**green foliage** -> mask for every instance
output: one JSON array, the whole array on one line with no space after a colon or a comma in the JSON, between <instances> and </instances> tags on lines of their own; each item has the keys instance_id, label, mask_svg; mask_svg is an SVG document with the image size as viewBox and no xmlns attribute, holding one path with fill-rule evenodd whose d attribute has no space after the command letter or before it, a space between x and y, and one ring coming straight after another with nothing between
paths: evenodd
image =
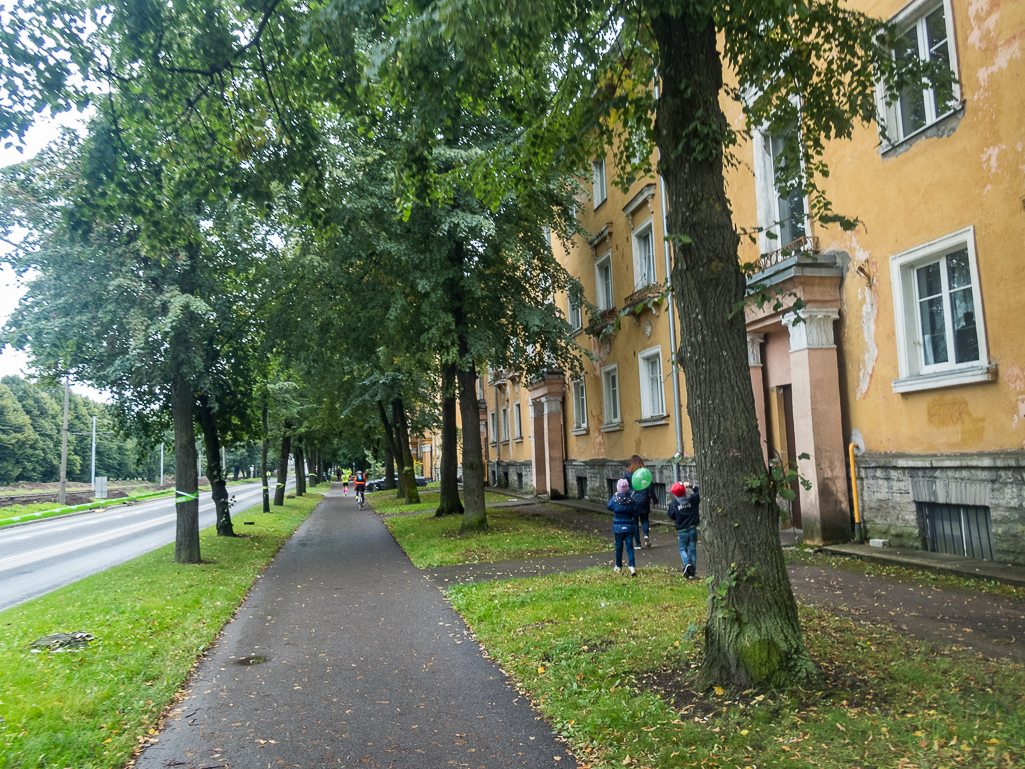
<instances>
[{"instance_id":1,"label":"green foliage","mask_svg":"<svg viewBox=\"0 0 1025 769\"><path fill-rule=\"evenodd\" d=\"M753 504L762 507L772 506L777 508L781 517L786 520L786 512L776 504L779 498L791 501L797 497L793 487L794 481L798 481L805 490L811 490L811 481L800 474L797 468L785 462L778 455L769 465L765 473L751 476L745 479L745 488ZM805 452L796 457L800 460L807 460L811 457Z\"/></svg>"},{"instance_id":2,"label":"green foliage","mask_svg":"<svg viewBox=\"0 0 1025 769\"><path fill-rule=\"evenodd\" d=\"M11 483L31 468L33 462L39 463L42 456L37 435L33 429L29 418L6 384L0 384L0 484L6 485Z\"/></svg>"}]
</instances>

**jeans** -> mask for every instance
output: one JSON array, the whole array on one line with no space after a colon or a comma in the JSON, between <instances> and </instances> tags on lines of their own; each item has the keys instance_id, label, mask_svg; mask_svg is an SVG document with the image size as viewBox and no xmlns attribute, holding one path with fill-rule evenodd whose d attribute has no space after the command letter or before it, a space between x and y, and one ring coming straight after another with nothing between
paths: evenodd
<instances>
[{"instance_id":1,"label":"jeans","mask_svg":"<svg viewBox=\"0 0 1025 769\"><path fill-rule=\"evenodd\" d=\"M697 531L697 527L692 527L684 529L677 530L679 545L679 551L684 565L691 563L696 570L696 553Z\"/></svg>"},{"instance_id":2,"label":"jeans","mask_svg":"<svg viewBox=\"0 0 1025 769\"><path fill-rule=\"evenodd\" d=\"M638 547L642 544L641 539L641 529L643 526L643 536L647 537L649 534L649 513L643 513L639 513L640 525L635 528L634 538L635 542Z\"/></svg>"},{"instance_id":3,"label":"jeans","mask_svg":"<svg viewBox=\"0 0 1025 769\"><path fill-rule=\"evenodd\" d=\"M628 564L631 568L635 566L635 558L632 544L636 529L633 532L615 533L615 562L617 567L622 567L622 557L624 545L626 549L628 558Z\"/></svg>"}]
</instances>

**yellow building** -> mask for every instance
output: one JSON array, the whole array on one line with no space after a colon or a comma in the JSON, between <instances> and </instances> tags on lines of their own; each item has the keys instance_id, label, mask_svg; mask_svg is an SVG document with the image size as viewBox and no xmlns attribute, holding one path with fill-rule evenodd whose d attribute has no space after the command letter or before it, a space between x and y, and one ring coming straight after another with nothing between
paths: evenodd
<instances>
[{"instance_id":1,"label":"yellow building","mask_svg":"<svg viewBox=\"0 0 1025 769\"><path fill-rule=\"evenodd\" d=\"M757 242L742 241L741 259L760 262L757 280L805 300L800 322L788 311L747 311L753 389L768 461L796 462L813 489L800 489L791 515L810 543L846 541L852 534L847 444L855 443L858 487L866 533L898 545L1025 564L1025 306L1018 272L1025 262L1025 7L991 2L870 0L859 7L902 26L907 54L948 60L959 82L952 92L908 91L891 107L880 92L881 126L863 127L853 139L827 148L831 177L821 181L837 212L856 217L864 224L851 234L810 222L800 193L774 188L773 166L780 138L757 133L736 151L739 162L727 181L737 227L763 229ZM672 381L669 307L629 312L649 284L666 281L661 181L640 179L624 196L612 186L611 157L594 161L593 197L577 214L593 240L552 245L555 252L609 319L622 315L620 330L599 340L582 329L577 340L596 360L585 359L586 376L571 382L555 374L536 384L499 376L484 394L496 422L490 431L492 473L515 461L528 487L603 500L631 454L664 461L691 448L683 382ZM519 403L523 439L494 440L504 412ZM561 296L561 309L578 327L588 325ZM744 127L738 105L723 103L735 128ZM660 484L671 481L674 469L668 464L655 472Z\"/></svg>"}]
</instances>

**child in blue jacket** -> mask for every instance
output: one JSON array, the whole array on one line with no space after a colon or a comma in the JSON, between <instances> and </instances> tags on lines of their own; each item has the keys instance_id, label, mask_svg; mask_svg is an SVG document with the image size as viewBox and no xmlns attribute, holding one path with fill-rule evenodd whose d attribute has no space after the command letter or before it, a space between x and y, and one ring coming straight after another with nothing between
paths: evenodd
<instances>
[{"instance_id":1,"label":"child in blue jacket","mask_svg":"<svg viewBox=\"0 0 1025 769\"><path fill-rule=\"evenodd\" d=\"M638 515L637 505L629 492L629 483L624 479L619 479L617 486L617 492L609 501L607 508L614 513L613 530L615 538L615 572L620 572L622 565L622 554L625 546L627 552L629 569L631 576L636 576L635 559L632 545L632 540L635 534Z\"/></svg>"}]
</instances>

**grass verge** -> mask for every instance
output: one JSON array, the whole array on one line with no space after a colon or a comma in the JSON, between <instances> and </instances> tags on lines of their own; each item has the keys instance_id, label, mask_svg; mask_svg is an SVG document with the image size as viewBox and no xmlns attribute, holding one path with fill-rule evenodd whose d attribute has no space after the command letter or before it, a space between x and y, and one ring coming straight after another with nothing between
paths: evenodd
<instances>
[{"instance_id":1,"label":"grass verge","mask_svg":"<svg viewBox=\"0 0 1025 769\"><path fill-rule=\"evenodd\" d=\"M1021 599L1025 599L1025 588L984 579L961 576L956 574L929 572L919 568L888 565L869 562L859 558L818 552L811 548L786 548L784 552L787 563L837 569L867 576L881 577L905 584L921 587L928 586Z\"/></svg>"},{"instance_id":2,"label":"grass verge","mask_svg":"<svg viewBox=\"0 0 1025 769\"><path fill-rule=\"evenodd\" d=\"M188 567L173 563L173 544L39 598L0 613L0 766L4 769L54 767L92 769L121 767L151 731L164 708L173 699L194 664L235 611L258 576L285 541L323 498L317 493L288 501L270 514L263 514L259 505L234 515L239 538L218 538L213 526L200 533L204 564ZM87 648L57 652L32 653L31 641L51 633L83 631L96 635ZM256 524L242 527L243 518Z\"/></svg>"},{"instance_id":3,"label":"grass verge","mask_svg":"<svg viewBox=\"0 0 1025 769\"><path fill-rule=\"evenodd\" d=\"M694 690L708 589L701 583L685 583L677 574L658 568L645 570L634 580L605 569L530 579L453 586L446 592L489 653L570 743L584 768L621 767L672 769L676 767L842 767L846 769L982 767L1008 769L1025 765L1025 676L1020 665L974 657L904 637L888 626L855 622L827 611L801 607L801 617L809 647L824 674L821 690L769 693Z\"/></svg>"},{"instance_id":4,"label":"grass verge","mask_svg":"<svg viewBox=\"0 0 1025 769\"><path fill-rule=\"evenodd\" d=\"M405 500L397 498L393 490L367 493L365 498L375 512L384 515L391 515L427 511L434 512L438 507L440 500L440 490L431 490L428 486L426 491L421 489L420 494L421 504L405 505ZM485 504L505 502L515 498L492 492L485 492Z\"/></svg>"},{"instance_id":5,"label":"grass verge","mask_svg":"<svg viewBox=\"0 0 1025 769\"><path fill-rule=\"evenodd\" d=\"M610 548L607 538L561 527L550 519L517 513L515 508L492 508L487 512L488 531L465 535L459 535L461 516L434 518L430 512L419 515L384 518L384 523L418 568L469 563L487 563L508 560L601 552Z\"/></svg>"}]
</instances>

